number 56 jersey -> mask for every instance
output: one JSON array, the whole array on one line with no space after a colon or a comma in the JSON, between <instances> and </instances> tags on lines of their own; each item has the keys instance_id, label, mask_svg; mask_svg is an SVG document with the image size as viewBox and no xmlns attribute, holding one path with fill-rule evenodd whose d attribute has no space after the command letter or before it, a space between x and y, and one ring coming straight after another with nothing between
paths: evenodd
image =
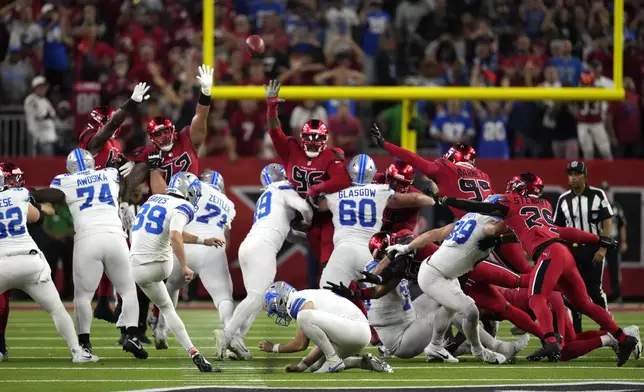
<instances>
[{"instance_id":1,"label":"number 56 jersey","mask_svg":"<svg viewBox=\"0 0 644 392\"><path fill-rule=\"evenodd\" d=\"M455 225L452 231L439 248L431 257L429 263L447 278L455 279L472 270L477 262L489 257L490 250L483 251L478 248L478 242L485 237L484 227L488 224L497 222L501 219L499 218L473 213L468 213L461 218Z\"/></svg>"},{"instance_id":2,"label":"number 56 jersey","mask_svg":"<svg viewBox=\"0 0 644 392\"><path fill-rule=\"evenodd\" d=\"M333 241L335 247L346 242L367 246L371 237L381 229L383 222L383 214L389 198L395 193L387 184L371 184L363 186L353 186L335 193L326 195L329 210L333 213L334 234Z\"/></svg>"},{"instance_id":3,"label":"number 56 jersey","mask_svg":"<svg viewBox=\"0 0 644 392\"><path fill-rule=\"evenodd\" d=\"M118 197L119 193L119 171L111 167L99 170L87 170L72 174L62 174L55 177L50 186L63 192L73 218L75 231L74 240L77 241L82 238L98 233L113 233L125 235L119 215Z\"/></svg>"},{"instance_id":4,"label":"number 56 jersey","mask_svg":"<svg viewBox=\"0 0 644 392\"><path fill-rule=\"evenodd\" d=\"M192 234L206 238L215 237L223 239L225 236L225 231L231 229L231 225L236 215L236 211L233 202L224 194L218 191L215 187L210 184L202 182L202 195L198 202L195 218L186 226L185 230Z\"/></svg>"}]
</instances>

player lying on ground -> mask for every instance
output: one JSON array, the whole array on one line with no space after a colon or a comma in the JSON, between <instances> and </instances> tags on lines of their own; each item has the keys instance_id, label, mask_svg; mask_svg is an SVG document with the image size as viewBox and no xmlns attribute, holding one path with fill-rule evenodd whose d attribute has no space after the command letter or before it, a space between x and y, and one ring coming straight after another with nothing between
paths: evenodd
<instances>
[{"instance_id":1,"label":"player lying on ground","mask_svg":"<svg viewBox=\"0 0 644 392\"><path fill-rule=\"evenodd\" d=\"M578 271L574 260L568 248L562 243L562 239L580 243L596 243L601 242L602 246L616 246L612 239L601 237L572 228L563 228L554 226L552 207L548 201L542 198L543 184L540 178L528 171L514 177L508 184L505 195L497 195L485 202L440 196L436 198L439 202L453 207L503 218L505 223L515 234L525 249L536 262L531 278L529 304L535 315L545 340L544 347L527 357L531 360L539 360L546 357L556 361L561 354L561 346L557 341L553 326L552 315L547 303L547 298L557 285L574 308L587 315L600 325L602 329L610 332L619 342L618 366L623 366L637 345L637 339L624 333L606 310L592 303L586 292L585 284Z\"/></svg>"},{"instance_id":2,"label":"player lying on ground","mask_svg":"<svg viewBox=\"0 0 644 392\"><path fill-rule=\"evenodd\" d=\"M294 318L298 326L295 338L285 344L275 344L268 341L260 341L258 346L262 351L277 353L290 353L303 351L307 349L311 340L317 346L297 365L289 365L284 369L288 372L301 372L307 370L317 373L332 373L351 368L358 368L380 372L393 373L392 368L385 362L369 354L354 356L369 344L371 333L367 319L357 307L345 298L323 289L297 291L285 281L274 282L265 293L264 302L269 317L275 317L276 324L287 327Z\"/></svg>"},{"instance_id":3,"label":"player lying on ground","mask_svg":"<svg viewBox=\"0 0 644 392\"><path fill-rule=\"evenodd\" d=\"M198 276L217 308L222 325L226 326L233 314L235 308L232 298L232 282L229 271L225 247L213 248L200 244L185 244L185 251L187 266ZM236 215L234 204L224 193L224 180L220 173L211 170L202 174L201 188L202 194L197 204L197 211L193 220L184 229L195 235L205 238L228 238L232 222ZM174 305L176 307L180 290L185 284L179 260L175 255L173 270L166 283L167 288ZM167 324L164 317L160 315L155 334L155 344L157 349L168 349Z\"/></svg>"},{"instance_id":4,"label":"player lying on ground","mask_svg":"<svg viewBox=\"0 0 644 392\"><path fill-rule=\"evenodd\" d=\"M23 188L10 188L5 185L4 174L0 171L0 199L2 203L0 210L0 226L5 230L0 238L0 292L4 292L10 289L19 289L26 293L50 314L54 321L56 328L65 340L72 354L73 363L97 362L99 358L80 346L72 320L62 302L55 286L51 278L51 270L44 256L37 246L27 229L27 223L33 223L42 224L43 219L37 203L32 204L29 191ZM4 359L4 355L0 355L0 360Z\"/></svg>"},{"instance_id":5,"label":"player lying on ground","mask_svg":"<svg viewBox=\"0 0 644 392\"><path fill-rule=\"evenodd\" d=\"M277 268L277 255L289 233L291 223L299 212L303 218L303 226L310 225L313 215L313 211L307 202L299 196L287 179L283 166L275 163L267 165L262 171L259 178L265 190L257 201L253 226L238 249L239 261L247 295L235 308L232 319L220 330L213 331L215 339L215 357L222 360L227 347L231 349L239 359L249 360L253 358L244 343L244 337L264 304L264 295L269 286L274 282Z\"/></svg>"}]
</instances>

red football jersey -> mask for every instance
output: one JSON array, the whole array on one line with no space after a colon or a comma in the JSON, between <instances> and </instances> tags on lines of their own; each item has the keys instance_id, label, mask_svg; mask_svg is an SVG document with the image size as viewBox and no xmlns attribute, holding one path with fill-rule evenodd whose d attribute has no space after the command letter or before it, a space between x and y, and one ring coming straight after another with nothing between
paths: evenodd
<instances>
[{"instance_id":1,"label":"red football jersey","mask_svg":"<svg viewBox=\"0 0 644 392\"><path fill-rule=\"evenodd\" d=\"M116 139L109 139L94 156L96 169L102 169L106 167L117 167L118 164L123 161L124 157L120 144ZM89 142L96 134L99 131L88 127L81 135L79 139L79 147L86 149Z\"/></svg>"},{"instance_id":2,"label":"red football jersey","mask_svg":"<svg viewBox=\"0 0 644 392\"><path fill-rule=\"evenodd\" d=\"M167 183L173 175L179 172L189 172L199 176L199 164L198 157L190 137L190 127L186 126L178 134L172 149L169 152L161 151L162 158L162 162L160 167ZM143 162L147 163L149 154L159 150L155 145L150 145L145 147L140 147L133 152L134 163Z\"/></svg>"},{"instance_id":3,"label":"red football jersey","mask_svg":"<svg viewBox=\"0 0 644 392\"><path fill-rule=\"evenodd\" d=\"M489 177L486 173L475 167L468 164L456 164L443 158L438 159L431 161L426 160L414 153L390 143L385 143L385 149L394 156L409 164L437 183L441 194L445 196L480 201L485 200L489 195L493 194ZM450 207L455 216L459 219L467 213Z\"/></svg>"},{"instance_id":4,"label":"red football jersey","mask_svg":"<svg viewBox=\"0 0 644 392\"><path fill-rule=\"evenodd\" d=\"M585 101L580 104L578 112L578 122L585 124L594 124L603 122L602 114L604 110L605 103L601 101Z\"/></svg>"},{"instance_id":5,"label":"red football jersey","mask_svg":"<svg viewBox=\"0 0 644 392\"><path fill-rule=\"evenodd\" d=\"M555 226L553 210L550 202L542 198L525 197L512 193L506 193L506 194L494 196L487 200L510 208L504 219L505 224L512 229L524 249L529 255L534 256L535 249L547 241L560 239L558 228Z\"/></svg>"},{"instance_id":6,"label":"red football jersey","mask_svg":"<svg viewBox=\"0 0 644 392\"><path fill-rule=\"evenodd\" d=\"M418 220L418 215L420 211L420 208L415 208L395 209L385 208L383 215L383 224L381 230L394 233L404 229L414 231ZM385 183L385 174L378 172L374 178L374 183L383 184ZM410 193L424 193L412 186L408 189Z\"/></svg>"}]
</instances>

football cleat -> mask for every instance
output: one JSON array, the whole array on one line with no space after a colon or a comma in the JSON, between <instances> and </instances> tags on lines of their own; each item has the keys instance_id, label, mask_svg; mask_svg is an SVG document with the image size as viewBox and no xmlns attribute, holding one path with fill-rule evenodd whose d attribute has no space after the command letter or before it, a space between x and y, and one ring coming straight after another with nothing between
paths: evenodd
<instances>
[{"instance_id":1,"label":"football cleat","mask_svg":"<svg viewBox=\"0 0 644 392\"><path fill-rule=\"evenodd\" d=\"M141 333L137 335L137 339L143 344L150 344L151 342L149 338L143 333Z\"/></svg>"},{"instance_id":2,"label":"football cleat","mask_svg":"<svg viewBox=\"0 0 644 392\"><path fill-rule=\"evenodd\" d=\"M635 325L634 325L623 328L623 332L628 335L635 337L637 339L638 343L633 351L633 353L634 359L639 360L641 356L642 348L642 344L641 340L639 327Z\"/></svg>"},{"instance_id":3,"label":"football cleat","mask_svg":"<svg viewBox=\"0 0 644 392\"><path fill-rule=\"evenodd\" d=\"M158 350L164 350L168 349L167 331L162 331L158 329L157 328L155 336L154 334L155 348Z\"/></svg>"},{"instance_id":4,"label":"football cleat","mask_svg":"<svg viewBox=\"0 0 644 392\"><path fill-rule=\"evenodd\" d=\"M213 368L209 361L208 361L197 351L195 351L195 352L191 354L191 358L201 373L202 372L221 372L221 370L217 368Z\"/></svg>"},{"instance_id":5,"label":"football cleat","mask_svg":"<svg viewBox=\"0 0 644 392\"><path fill-rule=\"evenodd\" d=\"M623 366L628 360L632 352L634 352L639 342L636 337L628 335L625 340L619 343L619 352L618 356L617 365L619 367Z\"/></svg>"},{"instance_id":6,"label":"football cleat","mask_svg":"<svg viewBox=\"0 0 644 392\"><path fill-rule=\"evenodd\" d=\"M367 354L362 355L363 369L367 369L375 372L388 373L393 373L393 368L386 362L376 357L369 353L365 353Z\"/></svg>"},{"instance_id":7,"label":"football cleat","mask_svg":"<svg viewBox=\"0 0 644 392\"><path fill-rule=\"evenodd\" d=\"M228 349L226 349L225 356L226 359L231 360L239 360L239 359L236 354L232 351Z\"/></svg>"},{"instance_id":8,"label":"football cleat","mask_svg":"<svg viewBox=\"0 0 644 392\"><path fill-rule=\"evenodd\" d=\"M134 355L135 358L144 360L148 358L148 353L143 346L136 336L126 336L125 342L123 345L123 350L130 353Z\"/></svg>"},{"instance_id":9,"label":"football cleat","mask_svg":"<svg viewBox=\"0 0 644 392\"><path fill-rule=\"evenodd\" d=\"M381 343L380 342L377 346L377 350L381 358L387 359L396 358L395 356L391 354L387 348Z\"/></svg>"},{"instance_id":10,"label":"football cleat","mask_svg":"<svg viewBox=\"0 0 644 392\"><path fill-rule=\"evenodd\" d=\"M8 361L9 359L8 352L4 351L6 352L0 352L0 362L4 361Z\"/></svg>"},{"instance_id":11,"label":"football cleat","mask_svg":"<svg viewBox=\"0 0 644 392\"><path fill-rule=\"evenodd\" d=\"M336 355L331 358L326 360L322 366L314 373L335 373L340 372L345 369L345 365L343 360Z\"/></svg>"},{"instance_id":12,"label":"football cleat","mask_svg":"<svg viewBox=\"0 0 644 392\"><path fill-rule=\"evenodd\" d=\"M547 342L539 349L533 353L527 356L528 361L540 361L545 358L548 358L550 362L557 362L560 357L562 349L559 343L553 342Z\"/></svg>"},{"instance_id":13,"label":"football cleat","mask_svg":"<svg viewBox=\"0 0 644 392\"><path fill-rule=\"evenodd\" d=\"M93 349L91 343L89 342L85 343L82 343L81 346L83 349L88 351L89 353L93 353Z\"/></svg>"},{"instance_id":14,"label":"football cleat","mask_svg":"<svg viewBox=\"0 0 644 392\"><path fill-rule=\"evenodd\" d=\"M118 319L113 312L110 306L109 301L99 299L96 304L93 315L94 318L106 321L113 324L117 322Z\"/></svg>"},{"instance_id":15,"label":"football cleat","mask_svg":"<svg viewBox=\"0 0 644 392\"><path fill-rule=\"evenodd\" d=\"M99 358L86 349L82 348L84 349L78 350L72 350L72 362L75 363L83 363L96 362L100 359Z\"/></svg>"},{"instance_id":16,"label":"football cleat","mask_svg":"<svg viewBox=\"0 0 644 392\"><path fill-rule=\"evenodd\" d=\"M252 355L244 344L244 340L240 336L233 338L230 344L230 348L236 355L238 360L252 360Z\"/></svg>"},{"instance_id":17,"label":"football cleat","mask_svg":"<svg viewBox=\"0 0 644 392\"><path fill-rule=\"evenodd\" d=\"M424 349L425 359L426 357L426 362L430 362L438 360L447 363L457 363L460 361L451 354L445 349L446 348L435 346L431 344Z\"/></svg>"},{"instance_id":18,"label":"football cleat","mask_svg":"<svg viewBox=\"0 0 644 392\"><path fill-rule=\"evenodd\" d=\"M481 352L477 353L471 352L475 357L487 363L494 364L502 364L506 362L506 357L501 354L485 348L483 348Z\"/></svg>"},{"instance_id":19,"label":"football cleat","mask_svg":"<svg viewBox=\"0 0 644 392\"><path fill-rule=\"evenodd\" d=\"M505 356L507 360L514 358L523 348L527 347L530 337L528 334L525 334L520 337L514 341L510 342L501 342L494 350Z\"/></svg>"},{"instance_id":20,"label":"football cleat","mask_svg":"<svg viewBox=\"0 0 644 392\"><path fill-rule=\"evenodd\" d=\"M223 360L228 345L226 337L224 331L218 329L213 331L213 335L215 340L215 360Z\"/></svg>"}]
</instances>

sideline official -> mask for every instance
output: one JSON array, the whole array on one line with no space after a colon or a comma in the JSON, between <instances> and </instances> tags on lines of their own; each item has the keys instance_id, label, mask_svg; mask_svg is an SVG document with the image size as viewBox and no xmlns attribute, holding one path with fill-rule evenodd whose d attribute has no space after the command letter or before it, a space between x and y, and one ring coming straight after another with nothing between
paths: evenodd
<instances>
[{"instance_id":1,"label":"sideline official","mask_svg":"<svg viewBox=\"0 0 644 392\"><path fill-rule=\"evenodd\" d=\"M591 233L608 237L612 237L612 218L614 214L609 201L602 189L587 185L587 168L585 163L580 161L572 161L567 167L567 171L570 189L559 197L555 213L555 221L558 226L573 227ZM571 250L581 275L584 280L588 294L595 304L607 308L607 300L602 288L602 276L607 249L597 245L573 244ZM581 314L576 313L573 318L576 332L581 332Z\"/></svg>"}]
</instances>

